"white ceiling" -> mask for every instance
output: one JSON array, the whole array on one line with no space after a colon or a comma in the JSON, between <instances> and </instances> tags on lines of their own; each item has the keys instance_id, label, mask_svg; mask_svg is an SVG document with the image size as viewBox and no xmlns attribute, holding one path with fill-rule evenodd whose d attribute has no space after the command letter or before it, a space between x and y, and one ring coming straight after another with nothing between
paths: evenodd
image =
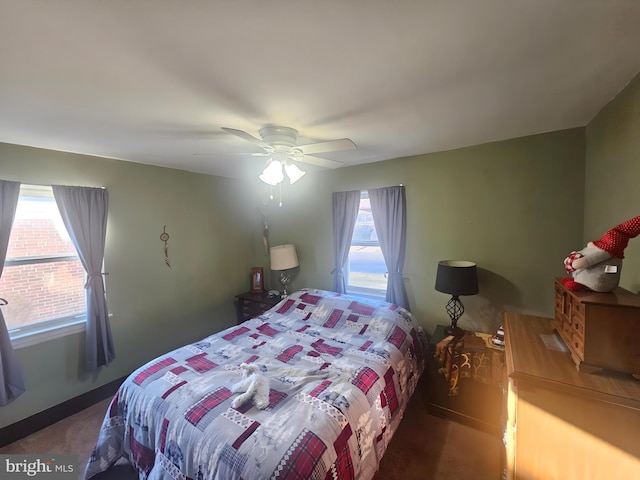
<instances>
[{"instance_id":1,"label":"white ceiling","mask_svg":"<svg viewBox=\"0 0 640 480\"><path fill-rule=\"evenodd\" d=\"M275 123L299 129L301 144L347 137L356 142L358 150L319 155L353 165L455 148L584 125L640 72L640 0L75 0L0 0L0 141L94 155L232 177L256 173L265 160L240 153L262 151L241 138L222 131L221 127L241 129L257 136L262 126Z\"/></svg>"}]
</instances>

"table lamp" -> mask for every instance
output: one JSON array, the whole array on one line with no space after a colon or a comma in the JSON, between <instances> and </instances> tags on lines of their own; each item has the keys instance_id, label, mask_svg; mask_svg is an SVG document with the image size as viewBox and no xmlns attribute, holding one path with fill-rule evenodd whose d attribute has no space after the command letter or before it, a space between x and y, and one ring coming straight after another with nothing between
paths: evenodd
<instances>
[{"instance_id":1,"label":"table lamp","mask_svg":"<svg viewBox=\"0 0 640 480\"><path fill-rule=\"evenodd\" d=\"M457 324L458 320L464 312L464 306L459 297L465 295L476 295L479 291L478 286L476 264L472 262L459 260L445 260L438 263L435 289L440 292L452 295L446 306L446 310L451 319L451 325L445 329L446 334L458 337L462 336L464 332Z\"/></svg>"},{"instance_id":2,"label":"table lamp","mask_svg":"<svg viewBox=\"0 0 640 480\"><path fill-rule=\"evenodd\" d=\"M293 268L299 266L299 263L295 247L294 245L289 244L285 245L275 246L270 248L270 256L271 270L281 271L279 279L283 289L282 298L288 296L287 287L291 279L288 271Z\"/></svg>"}]
</instances>

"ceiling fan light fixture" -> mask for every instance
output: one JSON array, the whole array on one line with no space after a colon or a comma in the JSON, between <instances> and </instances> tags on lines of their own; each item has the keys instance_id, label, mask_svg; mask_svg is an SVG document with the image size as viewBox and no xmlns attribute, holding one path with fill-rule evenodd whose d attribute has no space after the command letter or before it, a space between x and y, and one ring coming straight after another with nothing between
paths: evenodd
<instances>
[{"instance_id":1,"label":"ceiling fan light fixture","mask_svg":"<svg viewBox=\"0 0 640 480\"><path fill-rule=\"evenodd\" d=\"M275 186L282 182L284 179L281 162L275 160L271 160L259 177L260 180L270 185Z\"/></svg>"},{"instance_id":2,"label":"ceiling fan light fixture","mask_svg":"<svg viewBox=\"0 0 640 480\"><path fill-rule=\"evenodd\" d=\"M294 163L288 162L285 166L285 171L288 177L291 185L293 184L305 175L305 172L298 168Z\"/></svg>"}]
</instances>

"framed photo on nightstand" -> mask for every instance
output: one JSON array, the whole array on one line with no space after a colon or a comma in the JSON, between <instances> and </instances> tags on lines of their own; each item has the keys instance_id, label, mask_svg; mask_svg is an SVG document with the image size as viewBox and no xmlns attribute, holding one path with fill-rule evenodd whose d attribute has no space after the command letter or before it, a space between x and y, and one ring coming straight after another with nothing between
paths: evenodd
<instances>
[{"instance_id":1,"label":"framed photo on nightstand","mask_svg":"<svg viewBox=\"0 0 640 480\"><path fill-rule=\"evenodd\" d=\"M263 267L253 267L251 270L251 293L262 293L264 290Z\"/></svg>"}]
</instances>

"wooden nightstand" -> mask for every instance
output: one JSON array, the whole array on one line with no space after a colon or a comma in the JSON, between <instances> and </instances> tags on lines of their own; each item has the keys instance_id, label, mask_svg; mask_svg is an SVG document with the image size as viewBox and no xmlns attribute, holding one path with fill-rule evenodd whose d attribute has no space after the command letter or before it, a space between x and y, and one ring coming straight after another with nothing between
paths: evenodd
<instances>
[{"instance_id":1,"label":"wooden nightstand","mask_svg":"<svg viewBox=\"0 0 640 480\"><path fill-rule=\"evenodd\" d=\"M236 296L237 300L237 322L238 324L255 317L265 312L280 302L281 298L280 296L269 296L266 292L256 293L246 292Z\"/></svg>"},{"instance_id":2,"label":"wooden nightstand","mask_svg":"<svg viewBox=\"0 0 640 480\"><path fill-rule=\"evenodd\" d=\"M457 395L450 395L450 382L440 370L442 366L439 360L435 358L436 346L446 335L444 330L447 326L439 325L430 339L428 355L427 400L429 413L437 416L449 418L498 436L502 434L501 417L504 398L501 385L493 383L486 383L469 378L459 378ZM493 377L503 376L503 352L492 348L487 348L485 352L479 351L483 356L495 354L499 356L494 360L487 363L494 368L499 368L501 372L494 372ZM471 358L470 364L478 362L478 358Z\"/></svg>"}]
</instances>

